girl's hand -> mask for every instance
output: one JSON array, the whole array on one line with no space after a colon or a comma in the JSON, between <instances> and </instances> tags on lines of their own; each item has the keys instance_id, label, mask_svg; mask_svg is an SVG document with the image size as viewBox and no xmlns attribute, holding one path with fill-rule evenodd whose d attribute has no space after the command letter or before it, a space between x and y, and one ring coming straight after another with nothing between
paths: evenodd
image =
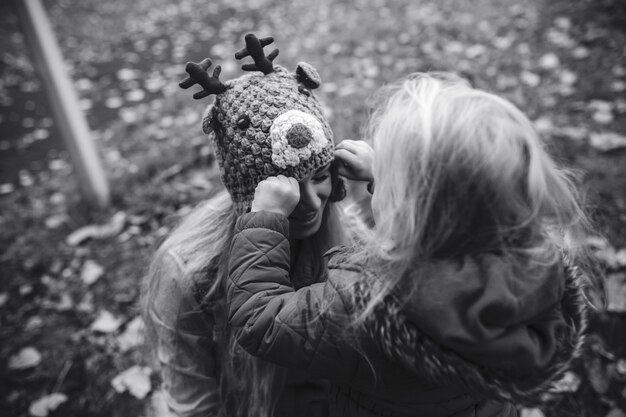
<instances>
[{"instance_id":1,"label":"girl's hand","mask_svg":"<svg viewBox=\"0 0 626 417\"><path fill-rule=\"evenodd\" d=\"M350 180L364 181L373 182L372 166L374 150L365 142L360 140L344 140L336 146L335 155L335 160L338 161L338 174Z\"/></svg>"},{"instance_id":2,"label":"girl's hand","mask_svg":"<svg viewBox=\"0 0 626 417\"><path fill-rule=\"evenodd\" d=\"M255 194L251 206L251 211L255 212L263 210L289 216L298 204L300 198L299 185L296 179L282 175L274 177L269 177L258 184L255 190Z\"/></svg>"}]
</instances>

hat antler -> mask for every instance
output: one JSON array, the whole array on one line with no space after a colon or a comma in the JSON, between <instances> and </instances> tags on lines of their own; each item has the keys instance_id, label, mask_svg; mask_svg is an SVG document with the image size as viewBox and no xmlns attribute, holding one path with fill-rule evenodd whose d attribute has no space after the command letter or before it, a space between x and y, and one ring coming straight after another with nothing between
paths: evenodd
<instances>
[{"instance_id":1,"label":"hat antler","mask_svg":"<svg viewBox=\"0 0 626 417\"><path fill-rule=\"evenodd\" d=\"M260 71L266 75L274 72L273 64L272 61L279 55L279 50L275 49L266 57L262 48L274 42L273 36L259 39L253 34L247 34L245 38L246 47L235 53L235 58L239 60L250 55L253 59L255 64L246 64L241 67L243 71Z\"/></svg>"},{"instance_id":2,"label":"hat antler","mask_svg":"<svg viewBox=\"0 0 626 417\"><path fill-rule=\"evenodd\" d=\"M182 89L186 89L198 83L203 89L202 91L198 92L193 95L193 99L201 99L211 94L221 94L229 88L218 79L221 72L221 66L217 65L215 68L211 77L208 74L208 70L212 64L212 61L208 58L207 58L199 63L189 62L187 63L185 69L189 76L178 84Z\"/></svg>"}]
</instances>

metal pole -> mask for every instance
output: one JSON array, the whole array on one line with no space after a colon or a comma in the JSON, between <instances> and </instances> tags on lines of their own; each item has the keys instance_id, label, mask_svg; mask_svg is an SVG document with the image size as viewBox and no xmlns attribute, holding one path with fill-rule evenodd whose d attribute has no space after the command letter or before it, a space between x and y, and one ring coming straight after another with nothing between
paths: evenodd
<instances>
[{"instance_id":1,"label":"metal pole","mask_svg":"<svg viewBox=\"0 0 626 417\"><path fill-rule=\"evenodd\" d=\"M66 146L69 151L82 193L86 200L91 204L98 207L106 207L110 202L110 196L109 185L92 139L92 134L80 107L77 96L66 70L60 49L44 8L39 0L13 0L19 16L27 41L35 59L36 68L42 77L52 108L53 113Z\"/></svg>"}]
</instances>

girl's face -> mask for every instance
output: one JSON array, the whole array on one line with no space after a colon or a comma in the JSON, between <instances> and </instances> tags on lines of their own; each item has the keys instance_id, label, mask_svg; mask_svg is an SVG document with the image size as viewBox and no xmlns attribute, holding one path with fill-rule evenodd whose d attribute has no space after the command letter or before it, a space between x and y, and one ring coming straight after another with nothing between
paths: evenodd
<instances>
[{"instance_id":1,"label":"girl's face","mask_svg":"<svg viewBox=\"0 0 626 417\"><path fill-rule=\"evenodd\" d=\"M315 234L319 229L322 223L324 210L332 190L332 182L330 174L330 163L309 175L299 182L300 196L299 203L289 217L290 229L290 237L293 239L302 239L307 238Z\"/></svg>"}]
</instances>

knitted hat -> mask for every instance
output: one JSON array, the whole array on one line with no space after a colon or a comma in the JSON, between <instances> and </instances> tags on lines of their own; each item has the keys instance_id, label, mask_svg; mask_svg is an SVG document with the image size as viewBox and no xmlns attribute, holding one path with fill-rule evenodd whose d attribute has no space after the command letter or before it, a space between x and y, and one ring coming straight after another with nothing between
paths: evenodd
<instances>
[{"instance_id":1,"label":"knitted hat","mask_svg":"<svg viewBox=\"0 0 626 417\"><path fill-rule=\"evenodd\" d=\"M206 73L212 63L208 58L199 63L187 62L186 71L190 76L179 84L184 89L197 83L205 89L193 95L196 100L215 93L215 101L207 107L202 120L202 128L212 141L219 166L221 180L231 196L237 214L244 214L250 207L257 184L268 177L280 174L294 178L299 181L332 161L334 154L333 136L328 123L322 113L320 104L311 91L319 86L321 81L316 69L306 63L298 63L293 73L271 62L278 54L277 48L266 57L262 48L274 42L272 37L260 39L250 33L245 36L246 47L235 54L237 60L250 55L255 63L243 65L242 70L255 72L224 83L219 80L220 66L216 66L211 77Z\"/></svg>"}]
</instances>

